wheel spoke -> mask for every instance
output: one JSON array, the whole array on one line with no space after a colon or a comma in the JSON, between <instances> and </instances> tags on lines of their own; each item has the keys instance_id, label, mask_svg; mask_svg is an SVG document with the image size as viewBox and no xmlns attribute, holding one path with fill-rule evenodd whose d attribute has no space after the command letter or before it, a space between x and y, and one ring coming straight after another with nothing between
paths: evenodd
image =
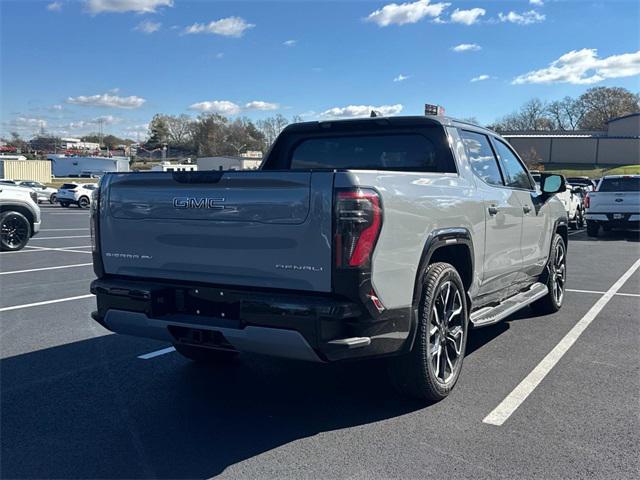
<instances>
[{"instance_id":1,"label":"wheel spoke","mask_svg":"<svg viewBox=\"0 0 640 480\"><path fill-rule=\"evenodd\" d=\"M457 357L461 354L463 334L463 329L459 325L453 329L449 331L446 338L453 346Z\"/></svg>"},{"instance_id":2,"label":"wheel spoke","mask_svg":"<svg viewBox=\"0 0 640 480\"><path fill-rule=\"evenodd\" d=\"M453 365L449 357L448 350L445 345L444 349L445 351L446 362L450 370L450 373L452 376L454 369ZM443 380L445 380L446 381L448 377L446 375L446 367L443 372Z\"/></svg>"}]
</instances>

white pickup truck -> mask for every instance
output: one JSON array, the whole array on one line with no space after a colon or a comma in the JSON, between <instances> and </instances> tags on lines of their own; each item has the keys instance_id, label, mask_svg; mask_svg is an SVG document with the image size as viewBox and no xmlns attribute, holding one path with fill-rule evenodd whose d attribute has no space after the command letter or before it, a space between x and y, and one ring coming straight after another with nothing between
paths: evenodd
<instances>
[{"instance_id":1,"label":"white pickup truck","mask_svg":"<svg viewBox=\"0 0 640 480\"><path fill-rule=\"evenodd\" d=\"M600 181L595 191L589 192L586 198L586 208L587 234L592 237L596 237L601 226L605 232L614 229L630 230L640 228L640 175L612 175L603 177Z\"/></svg>"}]
</instances>

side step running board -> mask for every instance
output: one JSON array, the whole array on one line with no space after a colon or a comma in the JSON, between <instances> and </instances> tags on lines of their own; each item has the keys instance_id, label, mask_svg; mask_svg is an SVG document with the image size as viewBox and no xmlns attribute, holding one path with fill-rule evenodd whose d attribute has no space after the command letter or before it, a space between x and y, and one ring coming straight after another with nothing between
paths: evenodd
<instances>
[{"instance_id":1,"label":"side step running board","mask_svg":"<svg viewBox=\"0 0 640 480\"><path fill-rule=\"evenodd\" d=\"M471 313L470 320L474 327L479 327L493 324L498 322L535 301L545 296L548 292L547 286L541 283L534 283L527 291L521 292L505 300L498 305L493 307L485 307Z\"/></svg>"}]
</instances>

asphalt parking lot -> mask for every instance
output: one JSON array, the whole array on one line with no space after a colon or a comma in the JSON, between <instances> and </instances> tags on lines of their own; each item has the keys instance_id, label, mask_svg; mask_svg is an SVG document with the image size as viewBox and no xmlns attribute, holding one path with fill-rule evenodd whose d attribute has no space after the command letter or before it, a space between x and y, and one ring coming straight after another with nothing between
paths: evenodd
<instances>
[{"instance_id":1,"label":"asphalt parking lot","mask_svg":"<svg viewBox=\"0 0 640 480\"><path fill-rule=\"evenodd\" d=\"M584 231L570 232L568 292L560 313L536 318L528 308L500 324L472 332L461 379L448 399L429 407L398 398L384 378L382 362L325 366L246 356L237 365L210 368L194 365L158 342L109 334L89 317L95 303L87 288L93 276L87 211L43 205L43 230L22 252L0 253L1 478L18 478L368 478L636 478L640 471L640 239L636 233L609 233L590 240Z\"/></svg>"}]
</instances>

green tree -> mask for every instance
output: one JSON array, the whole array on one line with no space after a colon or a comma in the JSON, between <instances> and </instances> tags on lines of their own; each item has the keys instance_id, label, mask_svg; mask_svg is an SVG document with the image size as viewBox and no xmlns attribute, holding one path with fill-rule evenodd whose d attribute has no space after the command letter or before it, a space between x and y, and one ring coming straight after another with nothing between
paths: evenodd
<instances>
[{"instance_id":1,"label":"green tree","mask_svg":"<svg viewBox=\"0 0 640 480\"><path fill-rule=\"evenodd\" d=\"M169 124L166 116L161 114L155 114L149 125L149 138L146 143L148 147L157 148L169 142Z\"/></svg>"}]
</instances>

